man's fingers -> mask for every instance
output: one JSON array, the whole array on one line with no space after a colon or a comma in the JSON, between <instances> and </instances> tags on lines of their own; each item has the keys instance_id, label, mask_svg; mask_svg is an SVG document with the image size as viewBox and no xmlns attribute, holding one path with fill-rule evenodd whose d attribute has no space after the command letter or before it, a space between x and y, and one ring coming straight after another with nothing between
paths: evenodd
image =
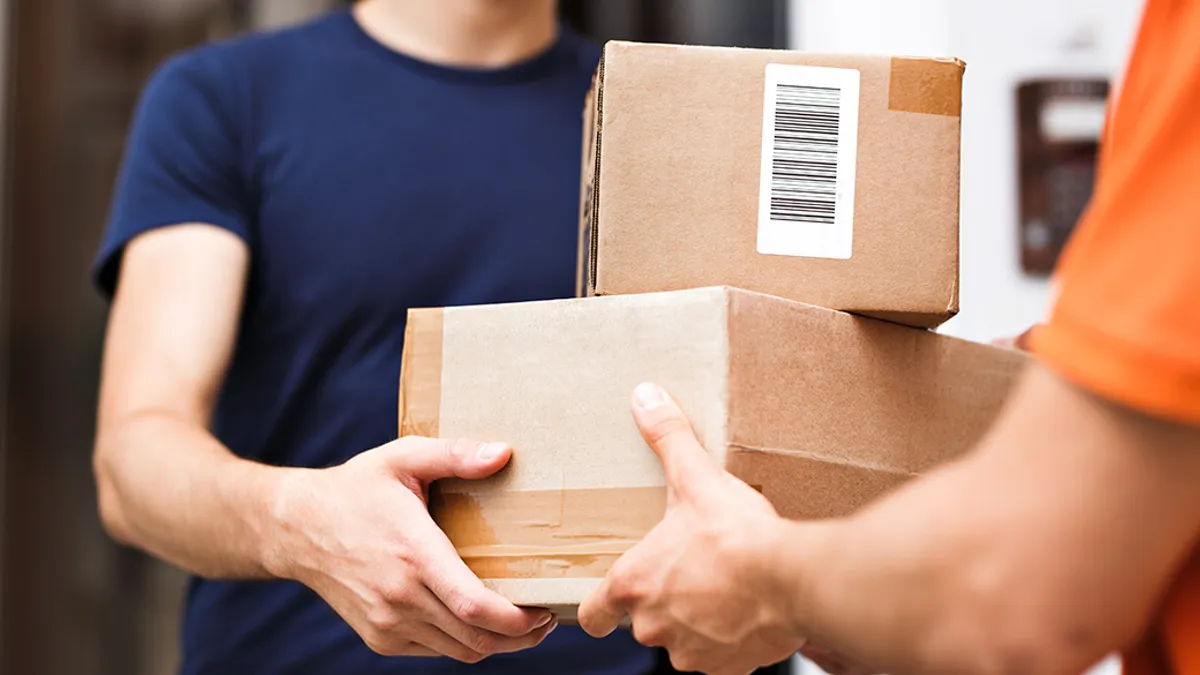
<instances>
[{"instance_id":1,"label":"man's fingers","mask_svg":"<svg viewBox=\"0 0 1200 675\"><path fill-rule=\"evenodd\" d=\"M993 346L1024 351L1029 351L1035 331L1040 330L1041 324L1036 324L1018 335L1000 338L991 341Z\"/></svg>"},{"instance_id":2,"label":"man's fingers","mask_svg":"<svg viewBox=\"0 0 1200 675\"><path fill-rule=\"evenodd\" d=\"M429 588L422 589L424 596L422 604L425 616L429 617L433 624L442 633L452 638L468 650L486 656L492 654L517 652L536 647L558 624L549 616L546 624L524 635L516 637L505 636L485 629L469 625L454 615Z\"/></svg>"},{"instance_id":3,"label":"man's fingers","mask_svg":"<svg viewBox=\"0 0 1200 675\"><path fill-rule=\"evenodd\" d=\"M602 638L607 636L617 629L626 615L626 611L615 602L612 592L611 575L603 580L600 585L589 594L581 604L578 613L578 620L581 628L592 637Z\"/></svg>"},{"instance_id":4,"label":"man's fingers","mask_svg":"<svg viewBox=\"0 0 1200 675\"><path fill-rule=\"evenodd\" d=\"M662 460L669 485L675 490L686 492L700 482L715 476L718 472L716 465L697 439L690 423L683 412L665 391L655 384L645 383L635 388L632 407L634 419L644 439Z\"/></svg>"},{"instance_id":5,"label":"man's fingers","mask_svg":"<svg viewBox=\"0 0 1200 675\"><path fill-rule=\"evenodd\" d=\"M476 663L490 654L479 652L472 649L433 625L423 625L414 637L415 645L425 647L437 653L458 661L468 663Z\"/></svg>"},{"instance_id":6,"label":"man's fingers","mask_svg":"<svg viewBox=\"0 0 1200 675\"><path fill-rule=\"evenodd\" d=\"M439 479L455 477L467 479L478 479L486 477L501 469L508 461L513 450L506 443L485 443L464 439L438 439L419 437L404 437L388 445L388 463L397 474L411 477L426 483Z\"/></svg>"},{"instance_id":7,"label":"man's fingers","mask_svg":"<svg viewBox=\"0 0 1200 675\"><path fill-rule=\"evenodd\" d=\"M511 637L521 637L547 625L552 619L551 612L544 610L519 608L485 586L461 559L445 535L429 520L430 533L421 539L424 543L423 580L427 586L453 615L466 624Z\"/></svg>"}]
</instances>

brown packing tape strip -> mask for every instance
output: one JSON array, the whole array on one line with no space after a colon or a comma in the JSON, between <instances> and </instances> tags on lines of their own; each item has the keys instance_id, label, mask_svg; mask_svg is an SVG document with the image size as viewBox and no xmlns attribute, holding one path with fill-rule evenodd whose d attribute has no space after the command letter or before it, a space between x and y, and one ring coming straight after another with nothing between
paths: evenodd
<instances>
[{"instance_id":1,"label":"brown packing tape strip","mask_svg":"<svg viewBox=\"0 0 1200 675\"><path fill-rule=\"evenodd\" d=\"M416 435L430 437L438 437L441 393L443 330L443 309L412 309L408 314L402 360L399 399L399 436Z\"/></svg>"},{"instance_id":2,"label":"brown packing tape strip","mask_svg":"<svg viewBox=\"0 0 1200 675\"><path fill-rule=\"evenodd\" d=\"M666 509L666 487L639 487L491 492L483 493L444 493L435 486L430 503L431 513L470 569L483 579L582 578L602 578L617 558L632 547L661 520Z\"/></svg>"},{"instance_id":3,"label":"brown packing tape strip","mask_svg":"<svg viewBox=\"0 0 1200 675\"><path fill-rule=\"evenodd\" d=\"M961 117L962 101L962 82L965 64L957 60L940 60L924 58L893 57L891 61L889 89L889 110L946 116Z\"/></svg>"}]
</instances>

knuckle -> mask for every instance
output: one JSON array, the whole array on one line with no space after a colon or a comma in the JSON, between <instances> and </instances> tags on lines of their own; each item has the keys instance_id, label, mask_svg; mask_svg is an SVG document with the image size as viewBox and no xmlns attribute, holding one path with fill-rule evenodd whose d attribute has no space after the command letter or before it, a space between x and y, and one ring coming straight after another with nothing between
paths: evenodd
<instances>
[{"instance_id":1,"label":"knuckle","mask_svg":"<svg viewBox=\"0 0 1200 675\"><path fill-rule=\"evenodd\" d=\"M396 608L407 609L416 605L416 594L414 586L405 578L394 583L389 584L380 589L380 594L383 600L389 608L389 614L395 617L396 613L391 608Z\"/></svg>"},{"instance_id":2,"label":"knuckle","mask_svg":"<svg viewBox=\"0 0 1200 675\"><path fill-rule=\"evenodd\" d=\"M635 639L640 643L646 646L655 647L661 647L666 646L668 635L664 625L656 622L640 622L635 621L632 627L632 631Z\"/></svg>"},{"instance_id":3,"label":"knuckle","mask_svg":"<svg viewBox=\"0 0 1200 675\"><path fill-rule=\"evenodd\" d=\"M401 622L401 618L399 614L393 610L391 606L384 605L384 606L373 608L369 611L366 617L367 625L371 633L378 638L391 639L386 637L394 633L400 628Z\"/></svg>"},{"instance_id":4,"label":"knuckle","mask_svg":"<svg viewBox=\"0 0 1200 675\"><path fill-rule=\"evenodd\" d=\"M636 575L627 563L619 561L612 567L609 589L609 594L612 601L624 606L637 604L641 597Z\"/></svg>"},{"instance_id":5,"label":"knuckle","mask_svg":"<svg viewBox=\"0 0 1200 675\"><path fill-rule=\"evenodd\" d=\"M499 651L500 645L500 641L497 636L491 635L484 631L478 630L474 630L470 632L468 639L467 647L474 652L483 655L493 654Z\"/></svg>"},{"instance_id":6,"label":"knuckle","mask_svg":"<svg viewBox=\"0 0 1200 675\"><path fill-rule=\"evenodd\" d=\"M702 664L698 660L695 655L689 652L676 650L669 652L669 656L672 667L677 670L683 672L695 672L703 668Z\"/></svg>"},{"instance_id":7,"label":"knuckle","mask_svg":"<svg viewBox=\"0 0 1200 675\"><path fill-rule=\"evenodd\" d=\"M479 445L479 443L470 439L462 438L443 440L441 448L448 461L453 462L457 462L470 457Z\"/></svg>"},{"instance_id":8,"label":"knuckle","mask_svg":"<svg viewBox=\"0 0 1200 675\"><path fill-rule=\"evenodd\" d=\"M690 432L690 425L685 419L675 415L670 415L656 419L650 423L646 430L647 437L653 443L659 444L684 436Z\"/></svg>"},{"instance_id":9,"label":"knuckle","mask_svg":"<svg viewBox=\"0 0 1200 675\"><path fill-rule=\"evenodd\" d=\"M459 654L456 659L462 662L470 664L476 664L486 658L488 654L481 653L468 649Z\"/></svg>"},{"instance_id":10,"label":"knuckle","mask_svg":"<svg viewBox=\"0 0 1200 675\"><path fill-rule=\"evenodd\" d=\"M409 545L401 545L396 547L391 556L395 560L402 564L406 568L406 572L398 583L406 586L411 586L414 582L412 576L417 573L422 563L418 551L413 547Z\"/></svg>"},{"instance_id":11,"label":"knuckle","mask_svg":"<svg viewBox=\"0 0 1200 675\"><path fill-rule=\"evenodd\" d=\"M400 640L392 639L379 635L363 640L370 650L381 656L390 657L403 656L407 651L409 643Z\"/></svg>"},{"instance_id":12,"label":"knuckle","mask_svg":"<svg viewBox=\"0 0 1200 675\"><path fill-rule=\"evenodd\" d=\"M484 618L486 611L484 604L474 597L467 595L463 595L456 599L452 608L453 614L466 623L473 624Z\"/></svg>"}]
</instances>

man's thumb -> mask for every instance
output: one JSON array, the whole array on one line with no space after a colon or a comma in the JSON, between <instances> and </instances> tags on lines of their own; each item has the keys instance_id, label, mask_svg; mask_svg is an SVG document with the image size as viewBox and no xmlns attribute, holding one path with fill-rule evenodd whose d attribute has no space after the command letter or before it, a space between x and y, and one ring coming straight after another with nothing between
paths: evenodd
<instances>
[{"instance_id":1,"label":"man's thumb","mask_svg":"<svg viewBox=\"0 0 1200 675\"><path fill-rule=\"evenodd\" d=\"M427 482L445 478L479 479L492 475L506 465L513 451L507 443L486 443L464 439L438 439L419 437L405 437L396 441L390 460L391 467L399 473Z\"/></svg>"},{"instance_id":2,"label":"man's thumb","mask_svg":"<svg viewBox=\"0 0 1200 675\"><path fill-rule=\"evenodd\" d=\"M634 392L632 408L635 421L644 439L662 461L669 485L676 490L686 493L713 476L717 467L698 440L690 423L683 412L664 390L652 383L645 383L638 386Z\"/></svg>"}]
</instances>

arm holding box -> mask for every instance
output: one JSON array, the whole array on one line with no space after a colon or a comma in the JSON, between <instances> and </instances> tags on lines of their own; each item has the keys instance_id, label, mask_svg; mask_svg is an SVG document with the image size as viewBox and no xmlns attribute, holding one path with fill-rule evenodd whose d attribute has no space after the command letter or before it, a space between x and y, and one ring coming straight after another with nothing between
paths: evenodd
<instances>
[{"instance_id":1,"label":"arm holding box","mask_svg":"<svg viewBox=\"0 0 1200 675\"><path fill-rule=\"evenodd\" d=\"M679 410L667 397L640 397L633 410L646 439L664 460L672 495L664 522L615 565L604 583L580 610L581 624L592 634L605 634L627 613L640 640L668 648L677 666L718 675L746 673L811 640L889 672L1075 674L1137 639L1200 528L1200 453L1200 430L1143 416L1103 401L1042 369L1031 371L995 429L973 454L911 483L851 518L821 522L788 522L774 516L759 495L713 466Z\"/></svg>"},{"instance_id":2,"label":"arm holding box","mask_svg":"<svg viewBox=\"0 0 1200 675\"><path fill-rule=\"evenodd\" d=\"M443 477L479 478L494 472L509 460L509 447L408 437L363 453L343 465L320 470L271 467L237 457L208 431L208 422L233 348L249 256L242 241L225 231L202 224L163 228L137 237L128 245L112 310L106 347L95 457L100 509L104 524L114 538L147 551L196 574L219 578L291 578L312 587L377 651L390 654L445 655L476 662L488 654L534 647L554 626L548 614L516 608L488 590L470 573L428 515L425 503L427 482Z\"/></svg>"}]
</instances>

